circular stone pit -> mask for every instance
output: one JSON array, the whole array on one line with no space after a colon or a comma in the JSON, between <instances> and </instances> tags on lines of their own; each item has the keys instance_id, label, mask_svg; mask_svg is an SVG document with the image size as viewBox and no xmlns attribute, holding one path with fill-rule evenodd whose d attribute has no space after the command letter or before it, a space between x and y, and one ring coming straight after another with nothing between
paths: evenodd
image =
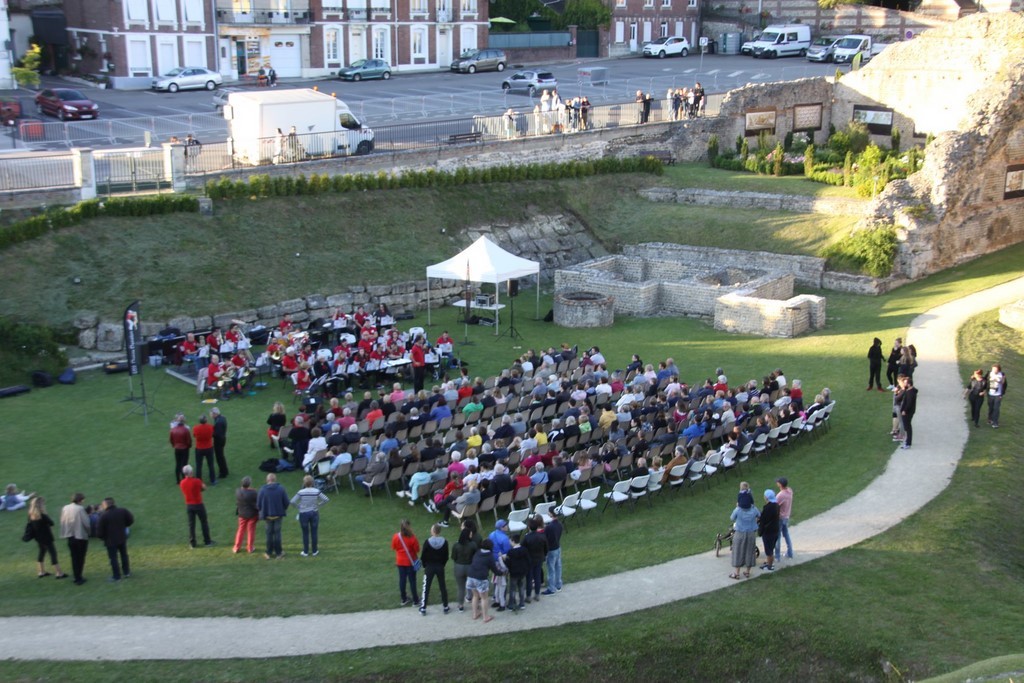
<instances>
[{"instance_id":1,"label":"circular stone pit","mask_svg":"<svg viewBox=\"0 0 1024 683\"><path fill-rule=\"evenodd\" d=\"M570 291L556 294L553 307L554 321L558 326L573 328L607 327L614 324L614 298L610 296L592 292L580 291Z\"/></svg>"}]
</instances>

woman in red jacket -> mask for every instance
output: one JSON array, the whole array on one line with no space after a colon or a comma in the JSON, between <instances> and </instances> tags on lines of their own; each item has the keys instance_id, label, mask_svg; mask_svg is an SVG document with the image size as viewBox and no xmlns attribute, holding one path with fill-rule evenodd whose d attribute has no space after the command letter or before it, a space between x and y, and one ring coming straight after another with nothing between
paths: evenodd
<instances>
[{"instance_id":1,"label":"woman in red jacket","mask_svg":"<svg viewBox=\"0 0 1024 683\"><path fill-rule=\"evenodd\" d=\"M401 521L400 530L393 536L391 547L395 552L399 581L399 587L401 598L401 606L406 606L414 603L419 603L420 599L416 590L416 572L414 566L417 560L420 547L418 542L411 529L411 523L408 519ZM406 590L406 585L408 585L412 598Z\"/></svg>"}]
</instances>

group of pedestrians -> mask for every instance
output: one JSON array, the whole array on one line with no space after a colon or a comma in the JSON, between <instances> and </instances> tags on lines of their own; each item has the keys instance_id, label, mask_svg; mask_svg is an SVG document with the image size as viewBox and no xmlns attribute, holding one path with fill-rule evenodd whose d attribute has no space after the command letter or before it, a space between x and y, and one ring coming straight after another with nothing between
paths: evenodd
<instances>
[{"instance_id":1,"label":"group of pedestrians","mask_svg":"<svg viewBox=\"0 0 1024 683\"><path fill-rule=\"evenodd\" d=\"M474 518L463 520L457 540L451 547L443 535L444 527L439 524L432 525L429 536L421 547L408 519L402 521L391 542L398 574L401 606L418 604L420 613L426 617L431 587L437 582L443 614L451 612L446 574L447 565L451 560L456 588L456 607L459 612L464 612L466 603L470 603L473 619L482 619L484 623L493 621L490 609L518 611L525 609L529 601L539 602L541 595L554 595L562 590L561 542L563 526L552 509L546 519L537 514L527 520L527 534L509 533L507 521L497 520L494 531L482 538ZM416 573L423 569L422 591L417 594ZM546 567L547 587L543 587Z\"/></svg>"},{"instance_id":2,"label":"group of pedestrians","mask_svg":"<svg viewBox=\"0 0 1024 683\"><path fill-rule=\"evenodd\" d=\"M1002 369L1001 364L996 363L991 366L990 372L986 373L980 368L975 370L967 382L963 396L968 399L971 411L971 419L975 427L980 427L980 418L982 406L987 402L987 423L993 428L999 428L1000 411L1002 400L1006 392L1008 385L1006 376Z\"/></svg>"},{"instance_id":3,"label":"group of pedestrians","mask_svg":"<svg viewBox=\"0 0 1024 683\"><path fill-rule=\"evenodd\" d=\"M131 576L127 542L134 517L128 509L117 506L113 497L107 497L96 508L83 506L85 495L77 491L63 508L59 520L59 538L66 539L71 562L73 582L77 586L86 583L84 571L91 536L101 539L107 551L112 573L108 581L115 583ZM26 542L35 540L38 550L37 557L38 579L53 576L58 580L70 577L60 566L54 536L55 523L47 514L45 497L32 496L28 505L28 519L23 537ZM47 570L45 563L48 555L52 572Z\"/></svg>"},{"instance_id":4,"label":"group of pedestrians","mask_svg":"<svg viewBox=\"0 0 1024 683\"><path fill-rule=\"evenodd\" d=\"M209 417L205 414L201 415L198 424L189 429L184 413L178 413L170 424L169 441L174 452L176 481L180 484L183 477L184 467L189 464L189 456L194 444L195 450L195 467L196 477L202 481L204 462L207 468L210 485L217 485L219 479L224 479L230 474L226 454L228 422L226 418L216 406L209 412ZM216 460L216 471L213 465Z\"/></svg>"},{"instance_id":5,"label":"group of pedestrians","mask_svg":"<svg viewBox=\"0 0 1024 683\"><path fill-rule=\"evenodd\" d=\"M775 563L781 559L782 545L785 540L787 558L793 558L793 547L789 531L792 510L793 492L786 477L778 477L775 483L778 490L766 489L763 494L764 500L763 506L759 509L754 503L754 497L747 482L741 482L736 505L730 516L733 526L731 553L732 572L728 578L739 580L742 576L748 579L756 563L756 538L761 537L765 560L760 569L771 572L775 570Z\"/></svg>"}]
</instances>

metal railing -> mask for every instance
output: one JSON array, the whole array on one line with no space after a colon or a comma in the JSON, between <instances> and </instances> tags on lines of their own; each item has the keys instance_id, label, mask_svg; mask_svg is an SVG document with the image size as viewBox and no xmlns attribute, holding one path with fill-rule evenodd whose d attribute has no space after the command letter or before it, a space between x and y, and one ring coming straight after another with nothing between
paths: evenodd
<instances>
[{"instance_id":1,"label":"metal railing","mask_svg":"<svg viewBox=\"0 0 1024 683\"><path fill-rule=\"evenodd\" d=\"M488 37L488 47L500 49L545 48L554 47L567 47L570 43L571 33L567 31L549 31L551 32L507 33L490 33Z\"/></svg>"},{"instance_id":2,"label":"metal railing","mask_svg":"<svg viewBox=\"0 0 1024 683\"><path fill-rule=\"evenodd\" d=\"M0 158L0 191L17 191L71 187L76 185L75 179L73 155L66 152L56 153L25 153L3 154Z\"/></svg>"},{"instance_id":3,"label":"metal railing","mask_svg":"<svg viewBox=\"0 0 1024 683\"><path fill-rule=\"evenodd\" d=\"M503 140L578 134L586 131L642 125L644 117L642 105L633 101L592 106L588 109L560 108L549 112L527 106L507 116L502 113L442 120L406 123L373 127L372 153L397 153L471 145L485 145ZM186 187L200 188L208 175L230 171L249 171L319 159L340 158L355 155L361 143L370 143L367 131L343 131L336 133L312 133L261 138L248 141L228 139L226 129L219 138L208 138L202 145L184 146ZM132 192L169 190L172 186L170 157L161 146L95 150L93 154L94 174L98 193L106 195ZM75 186L73 154L69 152L27 153L0 156L0 191L22 191L32 189ZM653 100L645 120L650 123L669 122L677 117L670 100ZM167 119L146 119L161 136L173 131L180 133L181 124ZM701 116L717 117L723 94L707 97ZM126 119L103 123L121 126L133 126Z\"/></svg>"}]
</instances>

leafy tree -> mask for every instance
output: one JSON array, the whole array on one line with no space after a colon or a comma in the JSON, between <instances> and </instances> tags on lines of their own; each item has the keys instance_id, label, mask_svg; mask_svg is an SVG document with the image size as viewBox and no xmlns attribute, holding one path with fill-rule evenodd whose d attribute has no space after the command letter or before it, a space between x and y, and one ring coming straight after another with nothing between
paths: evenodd
<instances>
[{"instance_id":1,"label":"leafy tree","mask_svg":"<svg viewBox=\"0 0 1024 683\"><path fill-rule=\"evenodd\" d=\"M544 13L545 7L539 0L494 0L490 3L489 14L492 17L503 17L514 20L519 24L525 25L529 17L535 13Z\"/></svg>"},{"instance_id":2,"label":"leafy tree","mask_svg":"<svg viewBox=\"0 0 1024 683\"><path fill-rule=\"evenodd\" d=\"M609 27L611 20L611 9L600 0L567 0L564 13L560 17L556 14L553 18L553 23L556 28L563 29L570 25L574 25L583 30L590 30Z\"/></svg>"},{"instance_id":3,"label":"leafy tree","mask_svg":"<svg viewBox=\"0 0 1024 683\"><path fill-rule=\"evenodd\" d=\"M41 47L37 44L32 43L22 60L22 66L12 68L12 73L19 84L34 87L40 85L40 78L38 72L42 59Z\"/></svg>"}]
</instances>

